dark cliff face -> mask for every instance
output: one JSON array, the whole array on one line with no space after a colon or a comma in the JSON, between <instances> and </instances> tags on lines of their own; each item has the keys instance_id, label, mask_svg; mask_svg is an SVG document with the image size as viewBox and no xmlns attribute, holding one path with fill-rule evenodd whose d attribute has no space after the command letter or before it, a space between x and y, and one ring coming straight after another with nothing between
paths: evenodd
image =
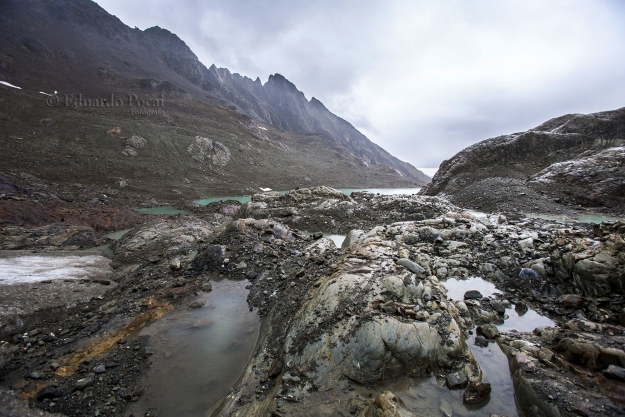
<instances>
[{"instance_id":1,"label":"dark cliff face","mask_svg":"<svg viewBox=\"0 0 625 417\"><path fill-rule=\"evenodd\" d=\"M555 118L525 132L502 136L482 141L467 148L442 163L431 183L420 192L429 195L445 195L457 203L479 208L487 196L507 193L507 189L514 188L520 197L536 191L538 200L545 195L553 196L554 200L585 206L624 206L624 200L619 190L623 187L604 187L598 183L600 177L603 181L622 182L623 166L618 162L619 152L603 153L607 149L620 146L625 138L625 107L617 110L584 115L578 114L567 115ZM578 166L578 170L570 169L563 172L562 166ZM490 209L497 209L494 202L485 206ZM581 180L585 175L598 181ZM606 192L597 192L596 188L602 188Z\"/></svg>"},{"instance_id":2,"label":"dark cliff face","mask_svg":"<svg viewBox=\"0 0 625 417\"><path fill-rule=\"evenodd\" d=\"M285 131L309 134L323 134L362 159L362 165L383 164L397 170L398 175L421 183L429 183L429 178L409 164L399 160L371 141L346 121L333 114L318 99L307 100L303 92L280 74L271 75L266 83L231 73L228 69L211 66L207 68L178 36L163 28L153 27L145 30L131 29L90 0L55 0L47 2L32 0L9 0L3 18L4 28L0 30L8 43L18 43L38 52L36 56L30 56L31 68L26 70L33 81L38 78L61 82L61 85L92 91L104 82L128 85L136 82L143 88L172 97L187 95L232 109L252 118ZM32 28L31 36L18 36L25 26ZM7 70L11 68L10 56L1 57ZM91 70L94 66L98 68L98 78Z\"/></svg>"}]
</instances>

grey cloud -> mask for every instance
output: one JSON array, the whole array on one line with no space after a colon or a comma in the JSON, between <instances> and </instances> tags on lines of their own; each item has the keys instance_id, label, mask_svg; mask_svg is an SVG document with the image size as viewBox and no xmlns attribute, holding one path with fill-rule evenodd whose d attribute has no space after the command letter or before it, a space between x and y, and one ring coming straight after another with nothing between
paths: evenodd
<instances>
[{"instance_id":1,"label":"grey cloud","mask_svg":"<svg viewBox=\"0 0 625 417\"><path fill-rule=\"evenodd\" d=\"M260 77L263 82L273 73L282 73L310 98L315 96L332 111L349 121L388 151L418 167L435 167L461 149L480 140L533 127L552 117L568 113L602 111L624 106L625 79L622 75L625 64L625 6L619 1L552 0L515 2L493 0L459 1L306 1L180 0L176 2L161 0L98 0L99 4L131 26L146 27L160 25L179 35L208 67L213 63L252 78Z\"/></svg>"}]
</instances>

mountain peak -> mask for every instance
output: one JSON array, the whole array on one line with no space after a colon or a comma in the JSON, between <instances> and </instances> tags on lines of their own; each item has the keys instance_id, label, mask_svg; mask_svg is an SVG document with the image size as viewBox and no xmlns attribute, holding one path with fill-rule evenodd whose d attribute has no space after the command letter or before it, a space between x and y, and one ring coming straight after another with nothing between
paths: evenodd
<instances>
[{"instance_id":1,"label":"mountain peak","mask_svg":"<svg viewBox=\"0 0 625 417\"><path fill-rule=\"evenodd\" d=\"M314 97L312 97L310 101L310 104L314 107L316 107L322 109L327 109L323 103Z\"/></svg>"},{"instance_id":2,"label":"mountain peak","mask_svg":"<svg viewBox=\"0 0 625 417\"><path fill-rule=\"evenodd\" d=\"M190 50L184 41L172 32L159 26L154 26L149 28L148 28L143 31L145 34L158 39L169 42L180 47Z\"/></svg>"}]
</instances>

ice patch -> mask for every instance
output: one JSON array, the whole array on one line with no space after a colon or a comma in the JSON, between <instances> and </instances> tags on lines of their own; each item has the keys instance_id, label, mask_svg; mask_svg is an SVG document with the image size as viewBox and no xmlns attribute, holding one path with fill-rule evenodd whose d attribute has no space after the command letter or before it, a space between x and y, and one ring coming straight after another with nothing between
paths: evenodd
<instances>
[{"instance_id":1,"label":"ice patch","mask_svg":"<svg viewBox=\"0 0 625 417\"><path fill-rule=\"evenodd\" d=\"M265 192L269 191L273 191L272 190L271 188L267 188L259 187L261 191Z\"/></svg>"},{"instance_id":2,"label":"ice patch","mask_svg":"<svg viewBox=\"0 0 625 417\"><path fill-rule=\"evenodd\" d=\"M76 255L56 256L34 255L22 255L24 256L4 257L0 258L0 285L7 285L21 283L33 283L48 280L69 279L76 280L81 279L104 278L110 271L110 260L104 256L98 255L90 255L80 256Z\"/></svg>"},{"instance_id":3,"label":"ice patch","mask_svg":"<svg viewBox=\"0 0 625 417\"><path fill-rule=\"evenodd\" d=\"M261 126L257 126L257 128L263 130L267 130L267 128Z\"/></svg>"},{"instance_id":4,"label":"ice patch","mask_svg":"<svg viewBox=\"0 0 625 417\"><path fill-rule=\"evenodd\" d=\"M15 88L18 89L23 89L20 87L16 86L4 81L0 81L0 84L5 85L9 87Z\"/></svg>"}]
</instances>

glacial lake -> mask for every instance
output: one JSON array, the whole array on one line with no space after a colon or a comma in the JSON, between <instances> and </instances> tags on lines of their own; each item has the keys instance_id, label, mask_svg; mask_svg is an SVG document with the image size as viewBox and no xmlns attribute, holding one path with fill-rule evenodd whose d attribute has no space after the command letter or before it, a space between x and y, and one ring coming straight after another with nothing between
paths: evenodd
<instances>
[{"instance_id":1,"label":"glacial lake","mask_svg":"<svg viewBox=\"0 0 625 417\"><path fill-rule=\"evenodd\" d=\"M358 191L367 191L376 194L388 195L397 194L407 194L409 195L418 193L421 188L417 187L418 188L371 188L357 189L353 188L337 189L337 190L349 195L353 192ZM251 194L246 196L232 196L218 197L195 200L192 202L199 205L205 206L211 203L228 200L234 200L240 202L242 204L251 200ZM288 191L278 191L282 194L284 194Z\"/></svg>"}]
</instances>

